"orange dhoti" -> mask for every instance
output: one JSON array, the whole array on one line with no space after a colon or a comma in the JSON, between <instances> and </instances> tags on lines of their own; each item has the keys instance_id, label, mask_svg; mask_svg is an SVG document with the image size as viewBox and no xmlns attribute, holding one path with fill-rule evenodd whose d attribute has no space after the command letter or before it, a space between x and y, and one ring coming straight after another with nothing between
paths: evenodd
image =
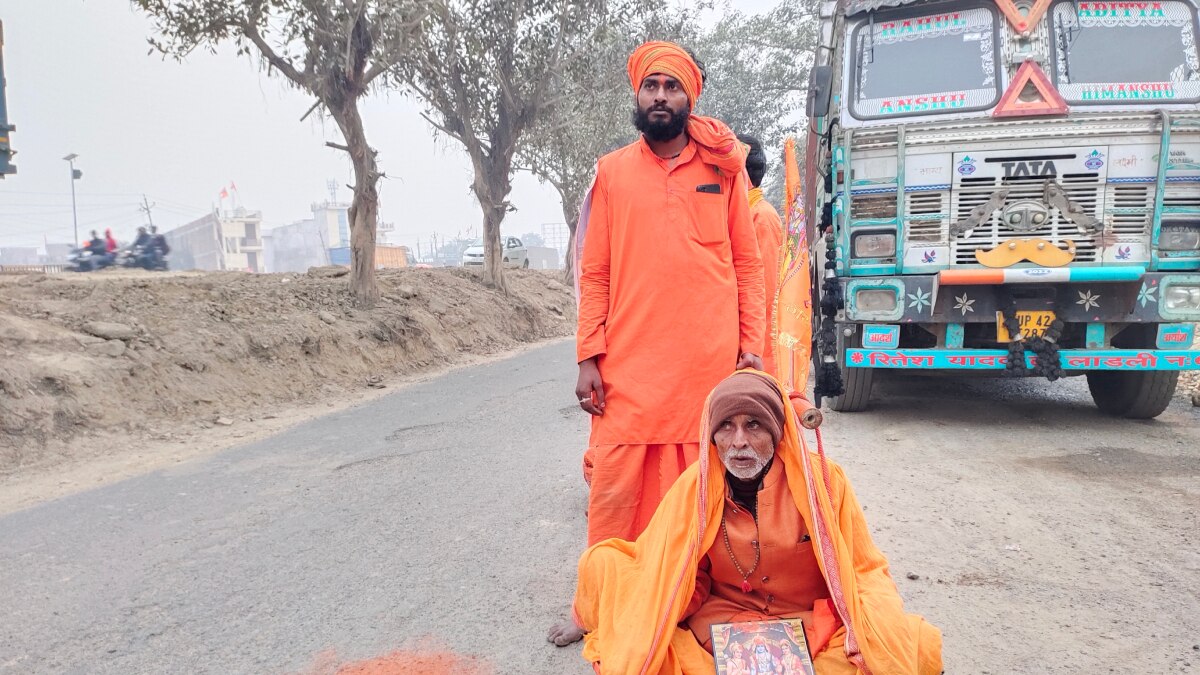
<instances>
[{"instance_id":1,"label":"orange dhoti","mask_svg":"<svg viewBox=\"0 0 1200 675\"><path fill-rule=\"evenodd\" d=\"M691 631L685 628L676 628L672 634L667 657L655 675L676 675L705 674L713 672L715 668L713 655L698 643ZM846 631L843 626L835 632L822 649L812 656L812 660L815 672L819 675L861 675L859 668L849 661L844 654ZM601 664L595 663L592 667L597 674L607 673Z\"/></svg>"},{"instance_id":2,"label":"orange dhoti","mask_svg":"<svg viewBox=\"0 0 1200 675\"><path fill-rule=\"evenodd\" d=\"M680 444L627 444L590 447L585 455L584 464L585 477L592 487L589 494L588 519L588 546L610 538L634 539L648 524L662 498L682 472L698 459L699 443Z\"/></svg>"}]
</instances>

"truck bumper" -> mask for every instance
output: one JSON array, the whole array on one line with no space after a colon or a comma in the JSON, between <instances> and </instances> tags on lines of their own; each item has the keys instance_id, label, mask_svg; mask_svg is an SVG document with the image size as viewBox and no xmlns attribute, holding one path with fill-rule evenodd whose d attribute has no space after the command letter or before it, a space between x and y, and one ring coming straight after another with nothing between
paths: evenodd
<instances>
[{"instance_id":1,"label":"truck bumper","mask_svg":"<svg viewBox=\"0 0 1200 675\"><path fill-rule=\"evenodd\" d=\"M998 370L1007 368L1008 352L1004 350L972 349L871 349L851 348L846 351L846 366L853 367L904 369L972 370ZM1200 370L1200 351L1096 349L1060 349L1060 366L1067 371L1112 370L1141 371L1168 370ZM1036 356L1026 351L1026 366L1032 368L1037 362Z\"/></svg>"},{"instance_id":2,"label":"truck bumper","mask_svg":"<svg viewBox=\"0 0 1200 675\"><path fill-rule=\"evenodd\" d=\"M907 275L884 277L857 277L844 280L845 319L854 322L921 323L995 323L997 310L1003 308L1005 291L1036 287L1053 289L1053 297L1027 301L1020 309L1052 309L1061 320L1078 323L1133 323L1200 322L1200 309L1178 307L1169 301L1175 289L1200 287L1200 273L1146 272L1143 267L1121 268L970 270L941 275ZM880 304L880 293L894 297L890 303ZM869 297L874 299L870 306L860 301Z\"/></svg>"}]
</instances>

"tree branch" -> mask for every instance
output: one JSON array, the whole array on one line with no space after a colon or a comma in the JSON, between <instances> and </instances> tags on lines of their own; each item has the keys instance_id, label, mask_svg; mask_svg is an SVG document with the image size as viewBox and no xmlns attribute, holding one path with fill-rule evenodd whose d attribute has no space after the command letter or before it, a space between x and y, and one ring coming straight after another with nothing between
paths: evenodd
<instances>
[{"instance_id":1,"label":"tree branch","mask_svg":"<svg viewBox=\"0 0 1200 675\"><path fill-rule=\"evenodd\" d=\"M354 44L355 27L362 16L363 11L365 10L366 0L359 0L358 5L356 9L351 10L345 30L346 47L345 51L344 70L347 80L353 80L353 73L351 69L353 60L352 55ZM350 9L348 0L346 1L347 9Z\"/></svg>"},{"instance_id":2,"label":"tree branch","mask_svg":"<svg viewBox=\"0 0 1200 675\"><path fill-rule=\"evenodd\" d=\"M319 108L322 104L321 100L317 100L301 117L299 121L303 122L309 115Z\"/></svg>"},{"instance_id":3,"label":"tree branch","mask_svg":"<svg viewBox=\"0 0 1200 675\"><path fill-rule=\"evenodd\" d=\"M286 77L297 85L310 91L312 90L309 73L299 73L291 62L279 56L274 50L263 38L254 24L247 19L241 26L244 33L259 50L263 58L267 60L269 64L279 70Z\"/></svg>"},{"instance_id":4,"label":"tree branch","mask_svg":"<svg viewBox=\"0 0 1200 675\"><path fill-rule=\"evenodd\" d=\"M439 131L465 144L466 142L461 136L460 134L437 122L425 112L422 112L418 114L432 126Z\"/></svg>"},{"instance_id":5,"label":"tree branch","mask_svg":"<svg viewBox=\"0 0 1200 675\"><path fill-rule=\"evenodd\" d=\"M330 141L328 141L324 144L328 147L340 150L349 153L350 149L348 146Z\"/></svg>"}]
</instances>

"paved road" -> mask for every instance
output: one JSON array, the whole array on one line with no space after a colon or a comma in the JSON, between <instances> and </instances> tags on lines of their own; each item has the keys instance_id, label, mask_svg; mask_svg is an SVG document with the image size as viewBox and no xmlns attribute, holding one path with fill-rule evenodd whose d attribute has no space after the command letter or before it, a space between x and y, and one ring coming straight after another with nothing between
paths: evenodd
<instances>
[{"instance_id":1,"label":"paved road","mask_svg":"<svg viewBox=\"0 0 1200 675\"><path fill-rule=\"evenodd\" d=\"M0 518L0 673L311 673L315 664L368 658L408 647L478 656L499 674L587 673L576 648L557 650L543 642L544 627L566 609L583 532L585 492L577 468L587 420L573 407L572 345L558 343L503 361L455 372L354 409L312 421L265 441ZM1114 421L1095 414L1080 381L1063 383L885 378L877 390L877 409L869 414L828 416L828 451L846 467L910 609L924 614L945 630L948 673L1194 672L1200 668L1200 524L1200 414L1181 403L1157 422Z\"/></svg>"}]
</instances>

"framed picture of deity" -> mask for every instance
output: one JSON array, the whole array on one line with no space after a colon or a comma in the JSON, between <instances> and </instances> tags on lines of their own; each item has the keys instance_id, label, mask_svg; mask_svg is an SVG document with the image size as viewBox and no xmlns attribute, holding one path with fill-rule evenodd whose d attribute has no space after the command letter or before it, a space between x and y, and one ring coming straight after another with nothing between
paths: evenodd
<instances>
[{"instance_id":1,"label":"framed picture of deity","mask_svg":"<svg viewBox=\"0 0 1200 675\"><path fill-rule=\"evenodd\" d=\"M763 621L718 624L711 626L711 633L716 675L815 675L807 644L802 622L799 618Z\"/></svg>"}]
</instances>

